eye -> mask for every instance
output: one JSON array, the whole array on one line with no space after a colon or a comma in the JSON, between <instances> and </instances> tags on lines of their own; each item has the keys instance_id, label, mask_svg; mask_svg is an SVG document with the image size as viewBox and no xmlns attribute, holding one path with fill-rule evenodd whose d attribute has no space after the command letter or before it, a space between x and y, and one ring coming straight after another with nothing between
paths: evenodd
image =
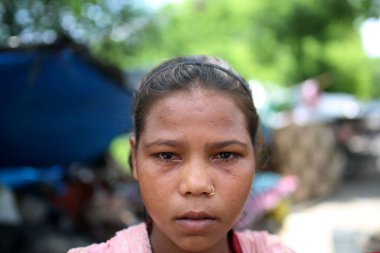
<instances>
[{"instance_id":1,"label":"eye","mask_svg":"<svg viewBox=\"0 0 380 253\"><path fill-rule=\"evenodd\" d=\"M217 154L215 158L219 160L226 161L226 162L229 161L234 161L238 159L239 157L240 156L236 153L232 152L221 152Z\"/></svg>"},{"instance_id":2,"label":"eye","mask_svg":"<svg viewBox=\"0 0 380 253\"><path fill-rule=\"evenodd\" d=\"M168 161L179 160L180 158L175 154L171 152L159 152L161 153L157 153L156 156L159 160L164 161Z\"/></svg>"}]
</instances>

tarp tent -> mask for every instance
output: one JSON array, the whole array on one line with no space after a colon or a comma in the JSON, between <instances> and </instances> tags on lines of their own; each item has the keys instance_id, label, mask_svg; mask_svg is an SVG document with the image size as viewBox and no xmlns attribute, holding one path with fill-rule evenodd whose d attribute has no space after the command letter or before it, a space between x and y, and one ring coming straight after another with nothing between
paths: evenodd
<instances>
[{"instance_id":1,"label":"tarp tent","mask_svg":"<svg viewBox=\"0 0 380 253\"><path fill-rule=\"evenodd\" d=\"M87 161L95 158L106 151L112 139L121 134L129 131L132 127L132 93L121 84L120 72L114 69L110 72L111 68L106 68L90 57L86 50L76 45L69 44L22 50L0 50L0 169L6 167L28 166L43 167L59 164L66 165L76 161Z\"/></svg>"}]
</instances>

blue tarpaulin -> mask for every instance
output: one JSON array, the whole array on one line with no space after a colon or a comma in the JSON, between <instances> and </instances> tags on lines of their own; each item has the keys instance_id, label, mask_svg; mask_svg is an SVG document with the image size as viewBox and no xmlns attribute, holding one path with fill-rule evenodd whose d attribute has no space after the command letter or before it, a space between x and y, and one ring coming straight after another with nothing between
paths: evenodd
<instances>
[{"instance_id":1,"label":"blue tarpaulin","mask_svg":"<svg viewBox=\"0 0 380 253\"><path fill-rule=\"evenodd\" d=\"M112 78L99 68L93 59L81 51L71 46L58 46L60 47L37 48L33 50L0 51L0 167L34 166L39 167L57 165L66 165L76 161L87 161L95 158L105 152L113 138L123 133L130 131L132 127L132 93L114 82Z\"/></svg>"}]
</instances>

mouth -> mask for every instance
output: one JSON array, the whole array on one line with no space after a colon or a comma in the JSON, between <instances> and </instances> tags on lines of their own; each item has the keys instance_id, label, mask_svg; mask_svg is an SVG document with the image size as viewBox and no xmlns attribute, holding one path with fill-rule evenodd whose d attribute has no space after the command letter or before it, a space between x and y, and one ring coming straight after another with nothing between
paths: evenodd
<instances>
[{"instance_id":1,"label":"mouth","mask_svg":"<svg viewBox=\"0 0 380 253\"><path fill-rule=\"evenodd\" d=\"M193 234L193 235L205 233L211 230L213 226L217 223L217 218L207 213L202 211L198 212L194 211L189 211L179 216L174 219L177 226L184 232L188 234Z\"/></svg>"}]
</instances>

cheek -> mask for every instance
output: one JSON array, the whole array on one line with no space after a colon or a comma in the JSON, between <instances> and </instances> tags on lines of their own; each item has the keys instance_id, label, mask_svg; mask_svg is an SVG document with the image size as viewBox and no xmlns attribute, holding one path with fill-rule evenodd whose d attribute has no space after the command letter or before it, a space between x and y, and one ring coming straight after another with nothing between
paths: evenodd
<instances>
[{"instance_id":1,"label":"cheek","mask_svg":"<svg viewBox=\"0 0 380 253\"><path fill-rule=\"evenodd\" d=\"M157 199L157 200L161 199L160 191L156 189L160 188L159 184L157 182L157 178L156 178L147 171L143 170L145 169L140 169L138 172L138 182L140 187L142 198L143 196L144 201L150 199Z\"/></svg>"},{"instance_id":2,"label":"cheek","mask_svg":"<svg viewBox=\"0 0 380 253\"><path fill-rule=\"evenodd\" d=\"M246 202L250 193L251 188L254 176L254 170L248 170L243 173L238 173L229 175L229 179L224 178L221 182L221 186L223 190L228 202L237 209L243 209Z\"/></svg>"},{"instance_id":3,"label":"cheek","mask_svg":"<svg viewBox=\"0 0 380 253\"><path fill-rule=\"evenodd\" d=\"M167 200L167 196L173 191L173 186L168 177L164 177L160 176L160 171L155 169L148 166L143 167L138 165L138 181L140 188L142 198L144 203L147 208L157 208L156 206L168 201Z\"/></svg>"}]
</instances>

